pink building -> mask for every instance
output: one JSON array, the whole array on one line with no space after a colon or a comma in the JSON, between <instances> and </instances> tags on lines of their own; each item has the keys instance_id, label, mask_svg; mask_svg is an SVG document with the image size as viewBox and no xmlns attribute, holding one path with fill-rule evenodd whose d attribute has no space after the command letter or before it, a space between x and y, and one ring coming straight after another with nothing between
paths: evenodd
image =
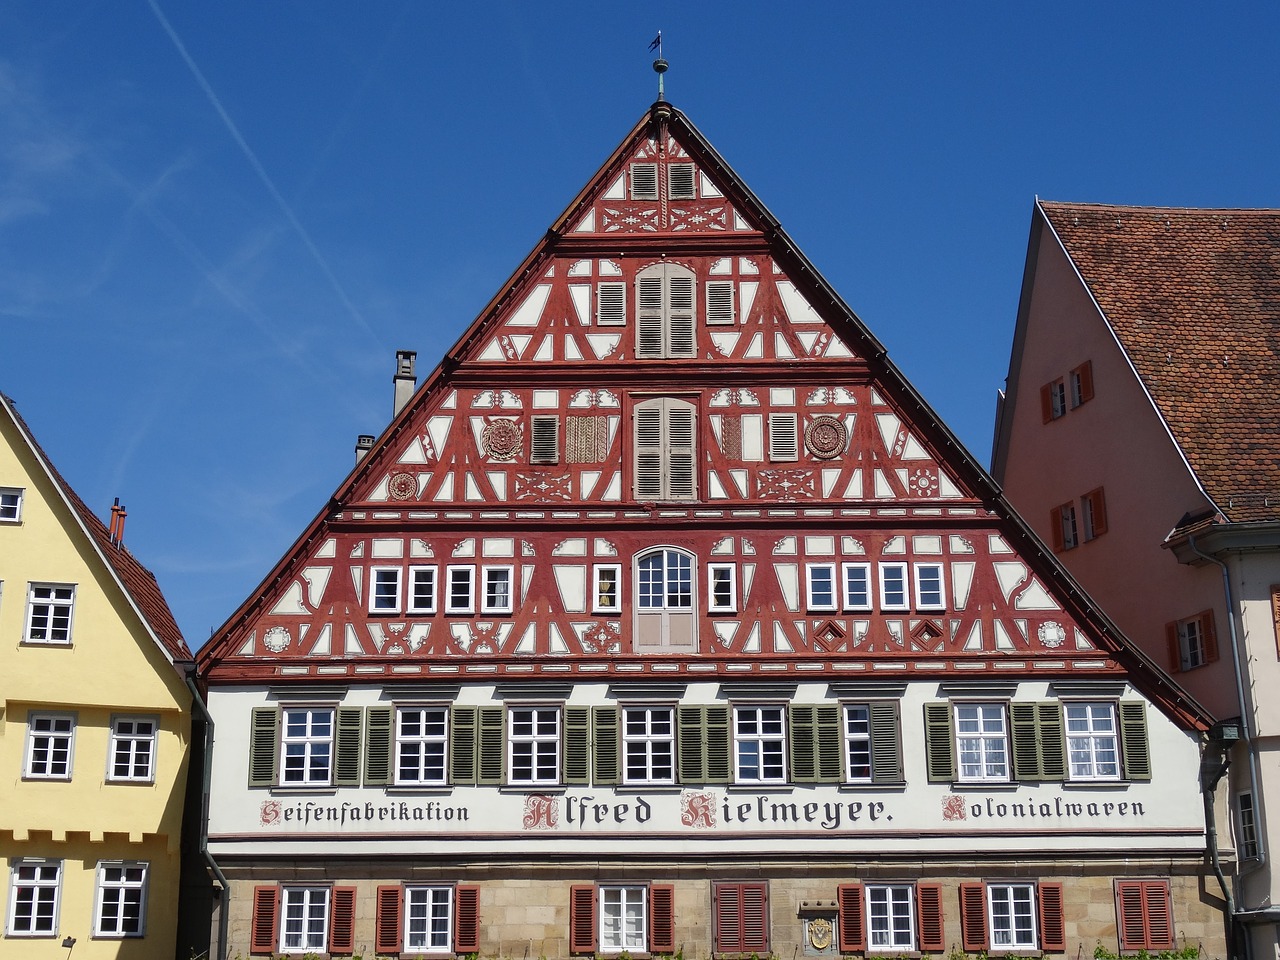
<instances>
[{"instance_id":1,"label":"pink building","mask_svg":"<svg viewBox=\"0 0 1280 960\"><path fill-rule=\"evenodd\" d=\"M1276 957L1280 886L1270 862L1280 824L1267 825L1268 804L1280 805L1280 699L1267 697L1280 683L1280 210L1177 209L1036 202L1008 380L997 423L992 472L1010 500L1120 628L1221 720L1216 733L1241 737L1228 756L1231 830L1218 838L1222 863L1239 862L1232 884L1233 906L1253 956Z\"/></svg>"}]
</instances>

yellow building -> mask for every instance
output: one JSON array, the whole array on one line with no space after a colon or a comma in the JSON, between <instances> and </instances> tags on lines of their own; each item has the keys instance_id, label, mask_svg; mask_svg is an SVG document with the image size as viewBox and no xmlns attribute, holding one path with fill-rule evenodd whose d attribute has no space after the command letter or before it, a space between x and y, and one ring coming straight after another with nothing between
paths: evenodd
<instances>
[{"instance_id":1,"label":"yellow building","mask_svg":"<svg viewBox=\"0 0 1280 960\"><path fill-rule=\"evenodd\" d=\"M75 960L174 956L177 933L181 829L191 734L191 697L183 672L191 656L154 578L122 545L123 519L113 511L110 529L90 511L54 468L7 397L0 395L0 796L0 851L4 872L1 954L8 960L66 955L61 948L74 947Z\"/></svg>"}]
</instances>

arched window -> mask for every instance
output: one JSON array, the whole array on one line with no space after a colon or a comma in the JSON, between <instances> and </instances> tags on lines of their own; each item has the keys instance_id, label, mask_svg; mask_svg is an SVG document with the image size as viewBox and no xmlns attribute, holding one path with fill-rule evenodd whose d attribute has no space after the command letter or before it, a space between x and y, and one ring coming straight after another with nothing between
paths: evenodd
<instances>
[{"instance_id":1,"label":"arched window","mask_svg":"<svg viewBox=\"0 0 1280 960\"><path fill-rule=\"evenodd\" d=\"M663 262L640 270L636 277L637 358L696 358L695 275L690 269L676 264Z\"/></svg>"},{"instance_id":2,"label":"arched window","mask_svg":"<svg viewBox=\"0 0 1280 960\"><path fill-rule=\"evenodd\" d=\"M695 609L696 587L696 565L691 554L671 548L659 548L638 556L635 563L636 581L634 613L636 649L651 652L683 652L696 650L696 626Z\"/></svg>"}]
</instances>

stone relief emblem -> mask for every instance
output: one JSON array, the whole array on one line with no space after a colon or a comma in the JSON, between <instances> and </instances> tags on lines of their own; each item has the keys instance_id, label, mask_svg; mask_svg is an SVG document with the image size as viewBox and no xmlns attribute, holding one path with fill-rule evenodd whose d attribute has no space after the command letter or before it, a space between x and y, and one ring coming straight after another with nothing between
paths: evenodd
<instances>
[{"instance_id":1,"label":"stone relief emblem","mask_svg":"<svg viewBox=\"0 0 1280 960\"><path fill-rule=\"evenodd\" d=\"M265 647L272 653L280 653L287 649L290 643L290 636L286 628L279 626L274 626L267 630L264 635L263 642Z\"/></svg>"},{"instance_id":2,"label":"stone relief emblem","mask_svg":"<svg viewBox=\"0 0 1280 960\"><path fill-rule=\"evenodd\" d=\"M520 451L522 444L522 431L515 421L508 419L496 419L486 425L482 432L482 439L487 455L495 460L510 460Z\"/></svg>"},{"instance_id":3,"label":"stone relief emblem","mask_svg":"<svg viewBox=\"0 0 1280 960\"><path fill-rule=\"evenodd\" d=\"M401 472L391 476L388 487L389 493L392 499L402 501L411 500L417 492L417 482L412 474Z\"/></svg>"},{"instance_id":4,"label":"stone relief emblem","mask_svg":"<svg viewBox=\"0 0 1280 960\"><path fill-rule=\"evenodd\" d=\"M838 456L844 451L848 438L848 432L845 425L840 419L830 416L819 416L812 419L805 430L805 446L812 455L820 459L832 459Z\"/></svg>"},{"instance_id":5,"label":"stone relief emblem","mask_svg":"<svg viewBox=\"0 0 1280 960\"><path fill-rule=\"evenodd\" d=\"M834 928L830 920L824 917L820 917L809 920L808 927L809 941L813 948L820 951L828 949L832 944Z\"/></svg>"}]
</instances>

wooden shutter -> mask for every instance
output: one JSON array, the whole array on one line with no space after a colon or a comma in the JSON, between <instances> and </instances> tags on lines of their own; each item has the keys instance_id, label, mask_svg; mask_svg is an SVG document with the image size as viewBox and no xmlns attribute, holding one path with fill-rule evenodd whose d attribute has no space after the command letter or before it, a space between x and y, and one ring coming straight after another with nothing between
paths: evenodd
<instances>
[{"instance_id":1,"label":"wooden shutter","mask_svg":"<svg viewBox=\"0 0 1280 960\"><path fill-rule=\"evenodd\" d=\"M479 885L458 885L455 890L454 953L478 953L480 949L480 934Z\"/></svg>"},{"instance_id":2,"label":"wooden shutter","mask_svg":"<svg viewBox=\"0 0 1280 960\"><path fill-rule=\"evenodd\" d=\"M865 952L866 941L863 890L863 885L859 883L840 884L837 889L838 921L838 949L843 954Z\"/></svg>"},{"instance_id":3,"label":"wooden shutter","mask_svg":"<svg viewBox=\"0 0 1280 960\"><path fill-rule=\"evenodd\" d=\"M1174 935L1168 882L1164 880L1117 880L1116 885L1117 924L1121 950L1162 950L1174 947Z\"/></svg>"},{"instance_id":4,"label":"wooden shutter","mask_svg":"<svg viewBox=\"0 0 1280 960\"><path fill-rule=\"evenodd\" d=\"M358 707L337 708L335 721L336 741L333 780L334 784L340 786L359 786L361 770L360 756L363 720L363 709Z\"/></svg>"},{"instance_id":5,"label":"wooden shutter","mask_svg":"<svg viewBox=\"0 0 1280 960\"><path fill-rule=\"evenodd\" d=\"M1108 527L1104 488L1100 487L1084 495L1083 499L1087 501L1091 528L1089 532L1090 538L1095 538L1107 532Z\"/></svg>"},{"instance_id":6,"label":"wooden shutter","mask_svg":"<svg viewBox=\"0 0 1280 960\"><path fill-rule=\"evenodd\" d=\"M1047 424L1053 420L1053 407L1052 384L1046 384L1041 387L1040 392L1043 422Z\"/></svg>"},{"instance_id":7,"label":"wooden shutter","mask_svg":"<svg viewBox=\"0 0 1280 960\"><path fill-rule=\"evenodd\" d=\"M1055 552L1062 552L1065 547L1065 541L1063 535L1063 524L1061 511L1061 507L1056 507L1051 510L1050 529L1052 547Z\"/></svg>"},{"instance_id":8,"label":"wooden shutter","mask_svg":"<svg viewBox=\"0 0 1280 960\"><path fill-rule=\"evenodd\" d=\"M481 707L478 711L477 751L478 755L477 772L477 784L502 784L505 778L505 709L501 707Z\"/></svg>"},{"instance_id":9,"label":"wooden shutter","mask_svg":"<svg viewBox=\"0 0 1280 960\"><path fill-rule=\"evenodd\" d=\"M570 952L575 954L594 953L596 946L596 914L597 906L596 887L592 885L572 885L570 893L570 921L569 928Z\"/></svg>"},{"instance_id":10,"label":"wooden shutter","mask_svg":"<svg viewBox=\"0 0 1280 960\"><path fill-rule=\"evenodd\" d=\"M249 787L265 787L275 785L277 776L278 748L280 713L277 707L258 707L252 709L251 720L249 771Z\"/></svg>"},{"instance_id":11,"label":"wooden shutter","mask_svg":"<svg viewBox=\"0 0 1280 960\"><path fill-rule=\"evenodd\" d=\"M392 759L395 713L392 707L367 707L366 714L366 722L364 780L365 785L387 785L394 781L394 771Z\"/></svg>"},{"instance_id":12,"label":"wooden shutter","mask_svg":"<svg viewBox=\"0 0 1280 960\"><path fill-rule=\"evenodd\" d=\"M662 479L662 421L663 407L660 401L648 401L635 407L633 444L634 454L634 486L636 500L652 500L661 499L663 494Z\"/></svg>"},{"instance_id":13,"label":"wooden shutter","mask_svg":"<svg viewBox=\"0 0 1280 960\"><path fill-rule=\"evenodd\" d=\"M1040 949L1046 952L1065 952L1066 945L1063 890L1063 886L1060 882L1037 883L1037 895L1039 919Z\"/></svg>"},{"instance_id":14,"label":"wooden shutter","mask_svg":"<svg viewBox=\"0 0 1280 960\"><path fill-rule=\"evenodd\" d=\"M1203 640L1204 659L1206 663L1215 662L1219 657L1214 614L1212 610L1204 610L1199 616Z\"/></svg>"},{"instance_id":15,"label":"wooden shutter","mask_svg":"<svg viewBox=\"0 0 1280 960\"><path fill-rule=\"evenodd\" d=\"M1065 745L1061 707L1055 700L1038 703L1010 703L1010 709L1014 778L1020 780L1059 780L1065 778Z\"/></svg>"},{"instance_id":16,"label":"wooden shutter","mask_svg":"<svg viewBox=\"0 0 1280 960\"><path fill-rule=\"evenodd\" d=\"M921 882L916 884L916 895L918 930L918 949L923 952L940 952L945 949L944 922L942 902L942 884L931 882Z\"/></svg>"},{"instance_id":17,"label":"wooden shutter","mask_svg":"<svg viewBox=\"0 0 1280 960\"><path fill-rule=\"evenodd\" d=\"M951 781L955 779L955 750L951 706L949 702L937 702L924 704L927 772L929 782Z\"/></svg>"},{"instance_id":18,"label":"wooden shutter","mask_svg":"<svg viewBox=\"0 0 1280 960\"><path fill-rule=\"evenodd\" d=\"M716 930L716 951L721 952L743 953L747 952L766 953L768 948L767 921L767 885L762 882L746 883L720 883L715 886Z\"/></svg>"},{"instance_id":19,"label":"wooden shutter","mask_svg":"<svg viewBox=\"0 0 1280 960\"><path fill-rule=\"evenodd\" d=\"M663 299L664 275L660 272L653 272L637 276L637 324L636 357L642 359L663 357Z\"/></svg>"},{"instance_id":20,"label":"wooden shutter","mask_svg":"<svg viewBox=\"0 0 1280 960\"><path fill-rule=\"evenodd\" d=\"M678 761L681 783L705 783L728 782L732 779L731 740L729 708L717 706L683 706L678 708Z\"/></svg>"},{"instance_id":21,"label":"wooden shutter","mask_svg":"<svg viewBox=\"0 0 1280 960\"><path fill-rule=\"evenodd\" d=\"M987 951L988 945L985 883L980 882L969 882L960 884L960 900L963 949L968 952Z\"/></svg>"},{"instance_id":22,"label":"wooden shutter","mask_svg":"<svg viewBox=\"0 0 1280 960\"><path fill-rule=\"evenodd\" d=\"M1091 361L1087 361L1072 371L1078 381L1079 387L1079 405L1092 399L1094 395L1094 385Z\"/></svg>"},{"instance_id":23,"label":"wooden shutter","mask_svg":"<svg viewBox=\"0 0 1280 960\"><path fill-rule=\"evenodd\" d=\"M619 737L619 709L613 706L597 706L592 708L593 735L592 740L592 781L596 784L615 784L620 782L621 776Z\"/></svg>"},{"instance_id":24,"label":"wooden shutter","mask_svg":"<svg viewBox=\"0 0 1280 960\"><path fill-rule=\"evenodd\" d=\"M695 279L693 273L674 265L667 265L667 292L668 296L667 311L667 356L674 358L691 358L696 356L695 327Z\"/></svg>"},{"instance_id":25,"label":"wooden shutter","mask_svg":"<svg viewBox=\"0 0 1280 960\"><path fill-rule=\"evenodd\" d=\"M742 951L764 953L768 952L767 895L767 884L761 883L742 883Z\"/></svg>"},{"instance_id":26,"label":"wooden shutter","mask_svg":"<svg viewBox=\"0 0 1280 960\"><path fill-rule=\"evenodd\" d=\"M399 885L378 886L376 893L375 950L381 954L393 954L401 952L402 946L403 887Z\"/></svg>"},{"instance_id":27,"label":"wooden shutter","mask_svg":"<svg viewBox=\"0 0 1280 960\"><path fill-rule=\"evenodd\" d=\"M768 417L769 435L769 460L774 461L793 461L798 459L797 418L795 414L779 413L770 413Z\"/></svg>"},{"instance_id":28,"label":"wooden shutter","mask_svg":"<svg viewBox=\"0 0 1280 960\"><path fill-rule=\"evenodd\" d=\"M553 464L559 462L559 418L554 415L533 415L531 419L531 449L530 462L535 463Z\"/></svg>"},{"instance_id":29,"label":"wooden shutter","mask_svg":"<svg viewBox=\"0 0 1280 960\"><path fill-rule=\"evenodd\" d=\"M648 952L655 954L673 954L675 950L674 886L665 884L652 884L649 888L649 935Z\"/></svg>"},{"instance_id":30,"label":"wooden shutter","mask_svg":"<svg viewBox=\"0 0 1280 960\"><path fill-rule=\"evenodd\" d=\"M591 751L590 708L581 706L566 707L564 709L563 750L563 783L583 785L590 783L590 757Z\"/></svg>"},{"instance_id":31,"label":"wooden shutter","mask_svg":"<svg viewBox=\"0 0 1280 960\"><path fill-rule=\"evenodd\" d=\"M450 709L450 755L449 759L450 779L453 784L468 785L475 784L477 777L477 707L455 706Z\"/></svg>"},{"instance_id":32,"label":"wooden shutter","mask_svg":"<svg viewBox=\"0 0 1280 960\"><path fill-rule=\"evenodd\" d=\"M707 325L731 325L734 321L734 286L732 281L709 281L706 286L707 301L706 320Z\"/></svg>"},{"instance_id":33,"label":"wooden shutter","mask_svg":"<svg viewBox=\"0 0 1280 960\"><path fill-rule=\"evenodd\" d=\"M275 950L278 932L279 910L279 888L275 885L254 886L250 939L250 954L272 954Z\"/></svg>"},{"instance_id":34,"label":"wooden shutter","mask_svg":"<svg viewBox=\"0 0 1280 960\"><path fill-rule=\"evenodd\" d=\"M873 702L869 706L872 761L872 783L900 783L904 781L904 775L900 743L898 703L891 701Z\"/></svg>"},{"instance_id":35,"label":"wooden shutter","mask_svg":"<svg viewBox=\"0 0 1280 960\"><path fill-rule=\"evenodd\" d=\"M1145 717L1145 704L1140 701L1128 701L1119 703L1119 715L1124 774L1127 780L1151 780L1151 767L1147 729Z\"/></svg>"},{"instance_id":36,"label":"wooden shutter","mask_svg":"<svg viewBox=\"0 0 1280 960\"><path fill-rule=\"evenodd\" d=\"M1170 673L1177 673L1182 672L1182 662L1181 645L1179 639L1178 623L1174 621L1166 624L1165 629Z\"/></svg>"},{"instance_id":37,"label":"wooden shutter","mask_svg":"<svg viewBox=\"0 0 1280 960\"><path fill-rule=\"evenodd\" d=\"M657 164L653 163L633 163L630 168L631 178L631 200L658 200Z\"/></svg>"},{"instance_id":38,"label":"wooden shutter","mask_svg":"<svg viewBox=\"0 0 1280 960\"><path fill-rule=\"evenodd\" d=\"M597 287L597 314L596 318L599 325L620 325L625 323L625 310L626 290L624 282L600 282Z\"/></svg>"},{"instance_id":39,"label":"wooden shutter","mask_svg":"<svg viewBox=\"0 0 1280 960\"><path fill-rule=\"evenodd\" d=\"M788 707L791 760L791 781L796 782L839 782L842 777L841 751L842 741L838 706L792 705Z\"/></svg>"},{"instance_id":40,"label":"wooden shutter","mask_svg":"<svg viewBox=\"0 0 1280 960\"><path fill-rule=\"evenodd\" d=\"M666 405L666 450L667 458L666 497L674 499L692 499L695 495L695 430L696 420L693 406L685 401L667 400Z\"/></svg>"},{"instance_id":41,"label":"wooden shutter","mask_svg":"<svg viewBox=\"0 0 1280 960\"><path fill-rule=\"evenodd\" d=\"M690 163L673 163L667 166L668 178L668 199L691 199L695 197L694 187L695 181L695 174L694 165Z\"/></svg>"},{"instance_id":42,"label":"wooden shutter","mask_svg":"<svg viewBox=\"0 0 1280 960\"><path fill-rule=\"evenodd\" d=\"M356 887L337 886L332 888L329 937L329 953L334 954L350 954L354 952L354 938Z\"/></svg>"}]
</instances>

